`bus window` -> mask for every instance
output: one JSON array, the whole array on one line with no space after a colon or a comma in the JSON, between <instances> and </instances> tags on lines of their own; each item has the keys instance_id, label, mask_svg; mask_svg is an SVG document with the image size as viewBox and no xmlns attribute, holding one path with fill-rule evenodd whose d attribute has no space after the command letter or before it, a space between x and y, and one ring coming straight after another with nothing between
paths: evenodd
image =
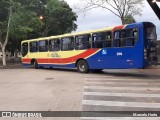
<instances>
[{"instance_id":1,"label":"bus window","mask_svg":"<svg viewBox=\"0 0 160 120\"><path fill-rule=\"evenodd\" d=\"M22 56L25 57L28 53L28 43L23 43L22 46Z\"/></svg>"},{"instance_id":2,"label":"bus window","mask_svg":"<svg viewBox=\"0 0 160 120\"><path fill-rule=\"evenodd\" d=\"M53 40L49 40L49 50L52 51L60 51L60 40L59 39L55 39Z\"/></svg>"},{"instance_id":3,"label":"bus window","mask_svg":"<svg viewBox=\"0 0 160 120\"><path fill-rule=\"evenodd\" d=\"M38 52L38 46L37 42L30 42L30 52Z\"/></svg>"},{"instance_id":4,"label":"bus window","mask_svg":"<svg viewBox=\"0 0 160 120\"><path fill-rule=\"evenodd\" d=\"M121 31L116 31L114 34L113 47L120 47L121 45L120 32Z\"/></svg>"},{"instance_id":5,"label":"bus window","mask_svg":"<svg viewBox=\"0 0 160 120\"><path fill-rule=\"evenodd\" d=\"M104 47L111 47L111 45L112 39L111 41L112 37L111 33L112 34L111 32L107 32L106 39L106 46Z\"/></svg>"},{"instance_id":6,"label":"bus window","mask_svg":"<svg viewBox=\"0 0 160 120\"><path fill-rule=\"evenodd\" d=\"M62 38L62 39L61 43L62 42L61 46L61 50L64 51L73 50L74 48L74 37L68 37L66 38Z\"/></svg>"},{"instance_id":7,"label":"bus window","mask_svg":"<svg viewBox=\"0 0 160 120\"><path fill-rule=\"evenodd\" d=\"M48 50L48 41L46 40L42 41L39 41L39 52L47 52Z\"/></svg>"},{"instance_id":8,"label":"bus window","mask_svg":"<svg viewBox=\"0 0 160 120\"><path fill-rule=\"evenodd\" d=\"M91 35L90 34L86 35L76 36L75 45L75 49L78 50L88 49L91 48Z\"/></svg>"},{"instance_id":9,"label":"bus window","mask_svg":"<svg viewBox=\"0 0 160 120\"><path fill-rule=\"evenodd\" d=\"M147 30L147 39L150 40L156 40L157 39L156 28L154 27L148 27Z\"/></svg>"},{"instance_id":10,"label":"bus window","mask_svg":"<svg viewBox=\"0 0 160 120\"><path fill-rule=\"evenodd\" d=\"M130 47L135 45L138 35L138 33L137 29L129 29L127 30L126 31L127 35L125 43L125 46L130 46Z\"/></svg>"},{"instance_id":11,"label":"bus window","mask_svg":"<svg viewBox=\"0 0 160 120\"><path fill-rule=\"evenodd\" d=\"M138 35L138 33L137 29L125 29L127 30L122 30L114 32L114 36L113 45L115 47L131 47L135 45Z\"/></svg>"},{"instance_id":12,"label":"bus window","mask_svg":"<svg viewBox=\"0 0 160 120\"><path fill-rule=\"evenodd\" d=\"M94 33L92 36L93 46L92 44L93 48L100 48L111 47L111 32L103 32L99 33Z\"/></svg>"},{"instance_id":13,"label":"bus window","mask_svg":"<svg viewBox=\"0 0 160 120\"><path fill-rule=\"evenodd\" d=\"M126 40L127 34L126 30L122 30L121 32L120 30L120 39L121 45L118 47L125 47L126 45Z\"/></svg>"}]
</instances>

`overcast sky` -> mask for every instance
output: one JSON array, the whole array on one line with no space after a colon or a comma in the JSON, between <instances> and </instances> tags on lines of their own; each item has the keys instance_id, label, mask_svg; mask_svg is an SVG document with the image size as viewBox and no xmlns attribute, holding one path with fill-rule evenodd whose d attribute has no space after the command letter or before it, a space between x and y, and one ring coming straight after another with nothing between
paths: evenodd
<instances>
[{"instance_id":1,"label":"overcast sky","mask_svg":"<svg viewBox=\"0 0 160 120\"><path fill-rule=\"evenodd\" d=\"M78 16L78 18L77 23L78 27L77 31L81 31L94 29L107 27L117 25L121 25L121 21L118 17L106 10L98 8L97 8L88 12L85 17L81 14L77 14ZM155 14L151 8L145 0L143 7L142 8L142 16L135 16L136 21L138 22L142 22L147 21L151 22L155 24L157 28L157 32L159 39L160 37L160 21ZM70 7L74 8L75 6L80 0L65 0L70 6ZM158 4L160 7L160 2Z\"/></svg>"}]
</instances>

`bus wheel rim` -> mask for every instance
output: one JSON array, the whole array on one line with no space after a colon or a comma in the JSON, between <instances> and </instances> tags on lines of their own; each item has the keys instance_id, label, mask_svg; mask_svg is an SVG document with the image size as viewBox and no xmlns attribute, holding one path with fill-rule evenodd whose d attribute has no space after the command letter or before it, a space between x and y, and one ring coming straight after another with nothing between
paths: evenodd
<instances>
[{"instance_id":1,"label":"bus wheel rim","mask_svg":"<svg viewBox=\"0 0 160 120\"><path fill-rule=\"evenodd\" d=\"M82 62L79 66L80 71L85 71L85 66Z\"/></svg>"}]
</instances>

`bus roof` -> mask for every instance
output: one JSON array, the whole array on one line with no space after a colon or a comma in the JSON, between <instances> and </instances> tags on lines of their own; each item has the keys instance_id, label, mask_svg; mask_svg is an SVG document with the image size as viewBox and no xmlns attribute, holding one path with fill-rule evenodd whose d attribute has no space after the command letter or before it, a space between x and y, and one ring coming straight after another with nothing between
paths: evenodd
<instances>
[{"instance_id":1,"label":"bus roof","mask_svg":"<svg viewBox=\"0 0 160 120\"><path fill-rule=\"evenodd\" d=\"M49 39L60 38L72 36L74 36L86 34L98 32L105 31L110 31L115 27L108 27L106 28L98 29L86 31L78 32L71 33L59 35L46 37L39 38L28 40L21 41L23 42L30 41L41 40L39 41Z\"/></svg>"},{"instance_id":2,"label":"bus roof","mask_svg":"<svg viewBox=\"0 0 160 120\"><path fill-rule=\"evenodd\" d=\"M30 42L38 40L41 41L41 40L52 39L61 38L65 37L74 36L86 34L98 32L106 31L110 31L114 29L116 27L120 27L129 25L134 26L140 26L144 23L142 22L138 22L140 23L135 23L131 24L123 25L118 26L108 27L100 29L91 30L79 32L65 34L53 36L39 38L28 40L21 41L23 42L21 43L26 42L30 41Z\"/></svg>"}]
</instances>

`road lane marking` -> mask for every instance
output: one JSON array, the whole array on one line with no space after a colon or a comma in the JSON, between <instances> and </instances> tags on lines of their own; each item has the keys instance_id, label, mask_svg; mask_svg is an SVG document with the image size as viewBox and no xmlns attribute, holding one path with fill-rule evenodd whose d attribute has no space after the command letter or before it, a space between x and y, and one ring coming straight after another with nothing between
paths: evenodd
<instances>
[{"instance_id":1,"label":"road lane marking","mask_svg":"<svg viewBox=\"0 0 160 120\"><path fill-rule=\"evenodd\" d=\"M150 98L154 97L155 98L160 97L160 95L158 94L145 94L135 93L137 94L133 93L110 93L106 92L108 93L104 92L85 92L82 94L86 95L99 96L111 96L124 97L148 97L146 98L152 97Z\"/></svg>"},{"instance_id":2,"label":"road lane marking","mask_svg":"<svg viewBox=\"0 0 160 120\"><path fill-rule=\"evenodd\" d=\"M157 102L160 97L160 94L157 93L155 91L160 91L160 80L151 78L152 79L148 79L148 77L146 80L139 78L133 78L119 77L121 78L115 77L97 77L91 76L93 77L86 77L84 83L84 89L83 96L84 94L83 103L83 108L86 110L90 108L90 107L93 109L98 107L97 111L98 110L102 110L100 109L104 107L115 108L122 108L122 110L127 108L131 109L133 108L138 110L139 109L160 109L160 103L158 102L154 103L151 101L148 102L144 100L143 102L138 100L142 98L151 100L156 98ZM123 101L119 100L118 99L118 98L122 97L120 98L125 98L134 99L135 97L135 102L131 101L128 101L124 99ZM127 91L141 91L137 93L129 92L125 92ZM115 101L111 99L108 99L109 96L118 100ZM89 118L85 120L88 120L92 119L90 116ZM96 99L99 97L101 97L101 99ZM119 92L119 91L123 91L124 92ZM107 119L105 117L104 119L107 120ZM108 120L112 120L113 119L108 119ZM153 92L154 92L156 93L154 94ZM117 92L112 92L115 91ZM107 99L108 101L105 100ZM146 120L148 119L143 119Z\"/></svg>"},{"instance_id":3,"label":"road lane marking","mask_svg":"<svg viewBox=\"0 0 160 120\"><path fill-rule=\"evenodd\" d=\"M160 90L160 87L119 87L105 86L107 87L103 86L84 86L84 89L100 89L104 90L102 89L109 90Z\"/></svg>"},{"instance_id":4,"label":"road lane marking","mask_svg":"<svg viewBox=\"0 0 160 120\"><path fill-rule=\"evenodd\" d=\"M107 85L112 84L116 84L120 85L118 84L123 85L149 85L152 83L149 83L143 82L144 83L140 82L141 83L137 82L131 83L132 82L127 83L121 82L106 82L108 81L104 82L99 82L101 81L97 82L98 81L94 82L89 82L87 81L83 84L89 84L94 85L92 84L101 85ZM154 85L159 85L160 85L160 83L154 83ZM160 86L159 86L159 87L160 87Z\"/></svg>"},{"instance_id":5,"label":"road lane marking","mask_svg":"<svg viewBox=\"0 0 160 120\"><path fill-rule=\"evenodd\" d=\"M160 80L158 79L144 79L146 80L142 79L134 79L126 78L128 79L124 78L110 78L106 79L105 77L105 79L99 78L100 79L96 78L90 78L92 79L87 78L86 81L106 81L110 80L108 81L112 80L115 81L113 80L118 81L126 81L124 82L128 81L127 82L133 81L134 83L134 81L139 82L143 81L146 82L158 82L156 81L160 82Z\"/></svg>"},{"instance_id":6,"label":"road lane marking","mask_svg":"<svg viewBox=\"0 0 160 120\"><path fill-rule=\"evenodd\" d=\"M109 106L124 107L131 107L142 108L140 107L147 108L160 108L160 103L147 103L133 102L122 102L108 101L103 101L89 100L83 100L83 105L87 105L98 106Z\"/></svg>"}]
</instances>

